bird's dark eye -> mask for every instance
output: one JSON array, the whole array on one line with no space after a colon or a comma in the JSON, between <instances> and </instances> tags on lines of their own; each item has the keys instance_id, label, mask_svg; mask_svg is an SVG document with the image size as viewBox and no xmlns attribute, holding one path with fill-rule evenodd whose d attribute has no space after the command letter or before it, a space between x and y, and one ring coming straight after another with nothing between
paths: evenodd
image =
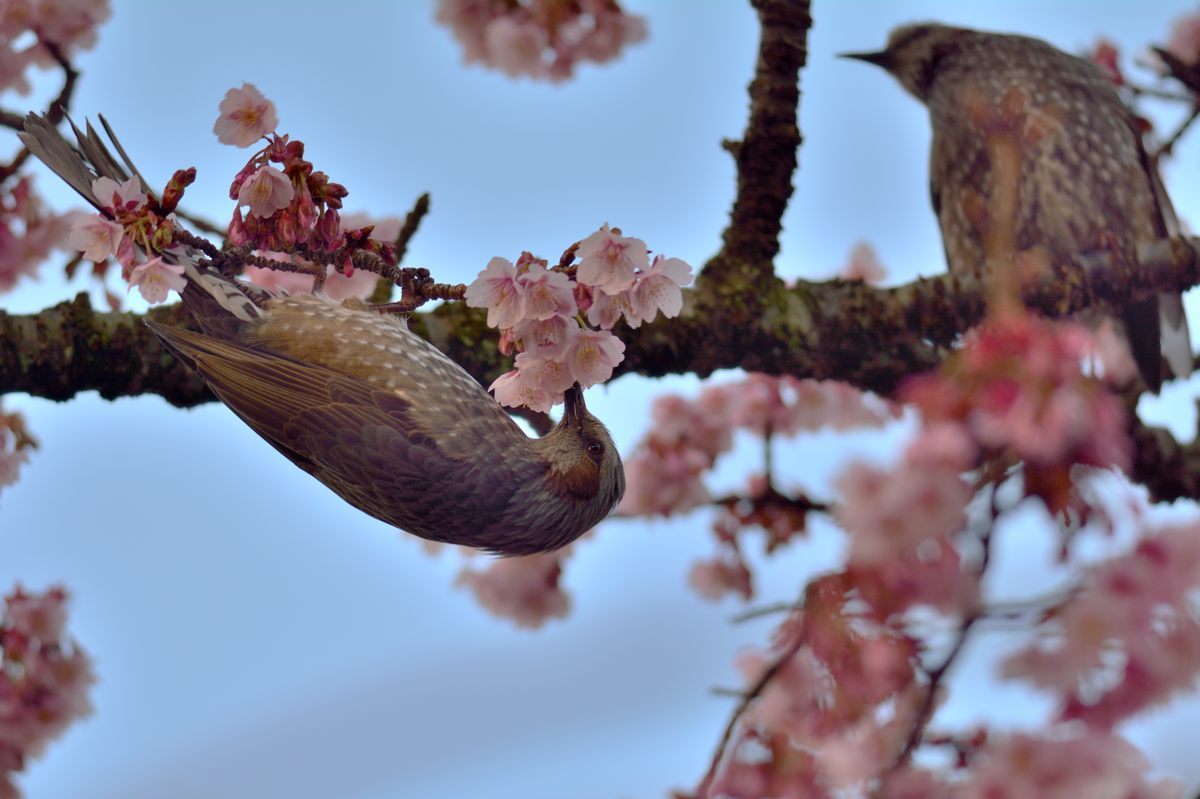
<instances>
[{"instance_id":1,"label":"bird's dark eye","mask_svg":"<svg viewBox=\"0 0 1200 799\"><path fill-rule=\"evenodd\" d=\"M588 455L592 460L598 463L602 460L604 454L605 448L604 444L598 440L594 439L589 439L586 443L585 447Z\"/></svg>"}]
</instances>

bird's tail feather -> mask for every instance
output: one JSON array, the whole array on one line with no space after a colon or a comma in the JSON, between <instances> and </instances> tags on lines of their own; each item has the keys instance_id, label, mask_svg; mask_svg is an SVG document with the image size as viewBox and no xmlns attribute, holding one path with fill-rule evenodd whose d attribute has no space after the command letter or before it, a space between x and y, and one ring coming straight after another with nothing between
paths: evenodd
<instances>
[{"instance_id":1,"label":"bird's tail feather","mask_svg":"<svg viewBox=\"0 0 1200 799\"><path fill-rule=\"evenodd\" d=\"M94 194L92 184L97 177L106 177L122 183L132 174L139 178L142 190L151 193L150 187L132 162L107 121L101 115L100 122L116 156L90 122L85 122L85 131L70 122L77 144L73 146L47 118L36 114L29 114L19 135L25 146L93 206L102 210L104 205ZM235 338L241 325L262 315L261 306L270 298L269 294L253 286L225 278L216 271L202 266L197 253L185 247L175 247L163 256L169 261L183 265L188 285L182 293L183 302L199 325L208 333L223 338Z\"/></svg>"}]
</instances>

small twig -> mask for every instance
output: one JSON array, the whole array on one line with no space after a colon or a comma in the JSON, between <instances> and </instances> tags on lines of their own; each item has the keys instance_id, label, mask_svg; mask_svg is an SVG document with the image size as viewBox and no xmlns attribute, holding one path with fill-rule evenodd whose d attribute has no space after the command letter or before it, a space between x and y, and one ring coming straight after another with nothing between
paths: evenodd
<instances>
[{"instance_id":1,"label":"small twig","mask_svg":"<svg viewBox=\"0 0 1200 799\"><path fill-rule=\"evenodd\" d=\"M57 96L47 106L46 120L56 126L64 117L74 91L79 74L57 44L48 41L39 37L40 42L63 71L64 81ZM22 147L11 163L0 169L0 183L6 181L23 166L31 154L26 148ZM6 111L0 111L0 124L20 131L24 129L24 115Z\"/></svg>"},{"instance_id":2,"label":"small twig","mask_svg":"<svg viewBox=\"0 0 1200 799\"><path fill-rule=\"evenodd\" d=\"M738 723L751 703L758 698L778 673L806 642L805 635L796 634L782 652L763 672L751 687L743 694L726 725L708 768L697 790L697 799L708 799L713 782L726 755L728 747Z\"/></svg>"},{"instance_id":3,"label":"small twig","mask_svg":"<svg viewBox=\"0 0 1200 799\"><path fill-rule=\"evenodd\" d=\"M406 253L409 242L418 229L420 223L428 212L430 207L430 197L429 193L424 193L417 198L413 207L408 213L393 243L397 264L401 263ZM394 280L381 276L368 299L369 304L382 305L390 301L395 284Z\"/></svg>"},{"instance_id":4,"label":"small twig","mask_svg":"<svg viewBox=\"0 0 1200 799\"><path fill-rule=\"evenodd\" d=\"M795 611L803 606L796 602L779 602L748 609L736 614L729 619L730 624L739 624L759 618L780 613Z\"/></svg>"},{"instance_id":5,"label":"small twig","mask_svg":"<svg viewBox=\"0 0 1200 799\"><path fill-rule=\"evenodd\" d=\"M1171 153L1174 147L1188 129L1200 115L1200 102L1193 105L1191 112L1188 116L1167 139L1164 143L1157 148L1152 157L1156 160Z\"/></svg>"},{"instance_id":6,"label":"small twig","mask_svg":"<svg viewBox=\"0 0 1200 799\"><path fill-rule=\"evenodd\" d=\"M932 717L935 707L938 691L944 678L963 650L973 627L984 615L984 608L978 604L966 611L960 623L955 640L946 656L936 668L927 671L928 683L925 695L910 728L906 741L899 754L882 776L886 777L906 765L922 741L925 729ZM980 534L981 556L976 572L977 583L981 584L990 563L991 555L992 532L1000 510L997 504L996 492L994 486L991 494L988 527Z\"/></svg>"}]
</instances>

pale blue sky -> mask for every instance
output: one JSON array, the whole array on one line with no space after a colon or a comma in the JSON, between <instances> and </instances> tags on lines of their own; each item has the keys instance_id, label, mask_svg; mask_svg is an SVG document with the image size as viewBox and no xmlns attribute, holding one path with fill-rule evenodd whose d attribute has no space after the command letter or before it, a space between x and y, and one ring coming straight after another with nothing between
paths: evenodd
<instances>
[{"instance_id":1,"label":"pale blue sky","mask_svg":"<svg viewBox=\"0 0 1200 799\"><path fill-rule=\"evenodd\" d=\"M72 628L97 663L96 712L30 766L24 784L33 799L413 797L515 799L655 797L699 779L731 706L708 689L737 684L732 661L738 646L763 642L772 622L730 626L736 603L703 604L684 585L688 563L711 550L704 514L668 523L608 522L567 566L575 613L532 634L491 618L452 584L459 560L424 556L418 543L349 508L282 459L218 405L179 412L152 398L106 403L89 394L67 404L7 397L5 407L23 409L43 444L18 485L0 495L0 586L65 582L73 592ZM731 196L733 167L718 142L742 130L756 41L754 13L736 0L630 0L631 9L649 16L650 38L618 61L558 86L516 82L462 63L449 33L432 23L432 3L174 2L119 1L96 49L79 59L84 72L72 113L106 115L145 175L161 183L178 167L199 167L186 205L216 219L228 215L227 184L246 154L218 143L210 130L224 91L249 80L277 103L281 129L305 141L310 159L350 189L349 210L403 214L420 191L432 192L432 211L410 248L408 264L430 267L440 281L467 281L495 254L511 258L528 248L550 259L605 220L698 267L716 248ZM856 241L872 240L896 282L943 268L926 186L927 122L923 110L883 73L833 54L881 47L893 25L926 18L1033 34L1075 51L1104 33L1130 53L1157 39L1190 2L825 2L817 2L799 121L805 140L779 262L783 274L817 277L835 273ZM1013 640L995 633L969 652L947 722L989 718L1027 725L1039 705L1031 693L986 682L986 660ZM852 437L808 436L777 458L785 478L821 494L848 456L888 458L901 431ZM644 430L650 399L668 386L692 391L698 381L622 379L588 399L626 451ZM812 536L762 568L761 599L792 599L808 576L837 563L842 536L818 523ZM1052 552L1036 513L1028 512L1005 529L996 589L1016 593ZM1157 761L1200 785L1200 769L1177 725L1200 723L1194 704L1136 725L1135 736ZM1181 216L1200 225L1200 188L1194 139L1167 173ZM49 267L42 280L0 299L9 310L34 310L73 293ZM1193 389L1180 388L1159 412L1182 426ZM718 476L730 486L757 453L749 444ZM41 187L64 206L74 199L44 179Z\"/></svg>"}]
</instances>

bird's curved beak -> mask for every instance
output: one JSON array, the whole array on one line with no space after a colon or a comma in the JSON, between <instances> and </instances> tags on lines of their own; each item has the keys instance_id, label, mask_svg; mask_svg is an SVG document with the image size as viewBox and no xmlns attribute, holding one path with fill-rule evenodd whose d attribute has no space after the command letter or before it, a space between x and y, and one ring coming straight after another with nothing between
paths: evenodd
<instances>
[{"instance_id":1,"label":"bird's curved beak","mask_svg":"<svg viewBox=\"0 0 1200 799\"><path fill-rule=\"evenodd\" d=\"M582 429L584 415L586 411L582 389L577 382L564 392L564 405L563 424L573 426Z\"/></svg>"},{"instance_id":2,"label":"bird's curved beak","mask_svg":"<svg viewBox=\"0 0 1200 799\"><path fill-rule=\"evenodd\" d=\"M858 60L874 64L883 68L887 69L891 63L891 57L888 51L884 51L855 53L840 53L836 57Z\"/></svg>"}]
</instances>

